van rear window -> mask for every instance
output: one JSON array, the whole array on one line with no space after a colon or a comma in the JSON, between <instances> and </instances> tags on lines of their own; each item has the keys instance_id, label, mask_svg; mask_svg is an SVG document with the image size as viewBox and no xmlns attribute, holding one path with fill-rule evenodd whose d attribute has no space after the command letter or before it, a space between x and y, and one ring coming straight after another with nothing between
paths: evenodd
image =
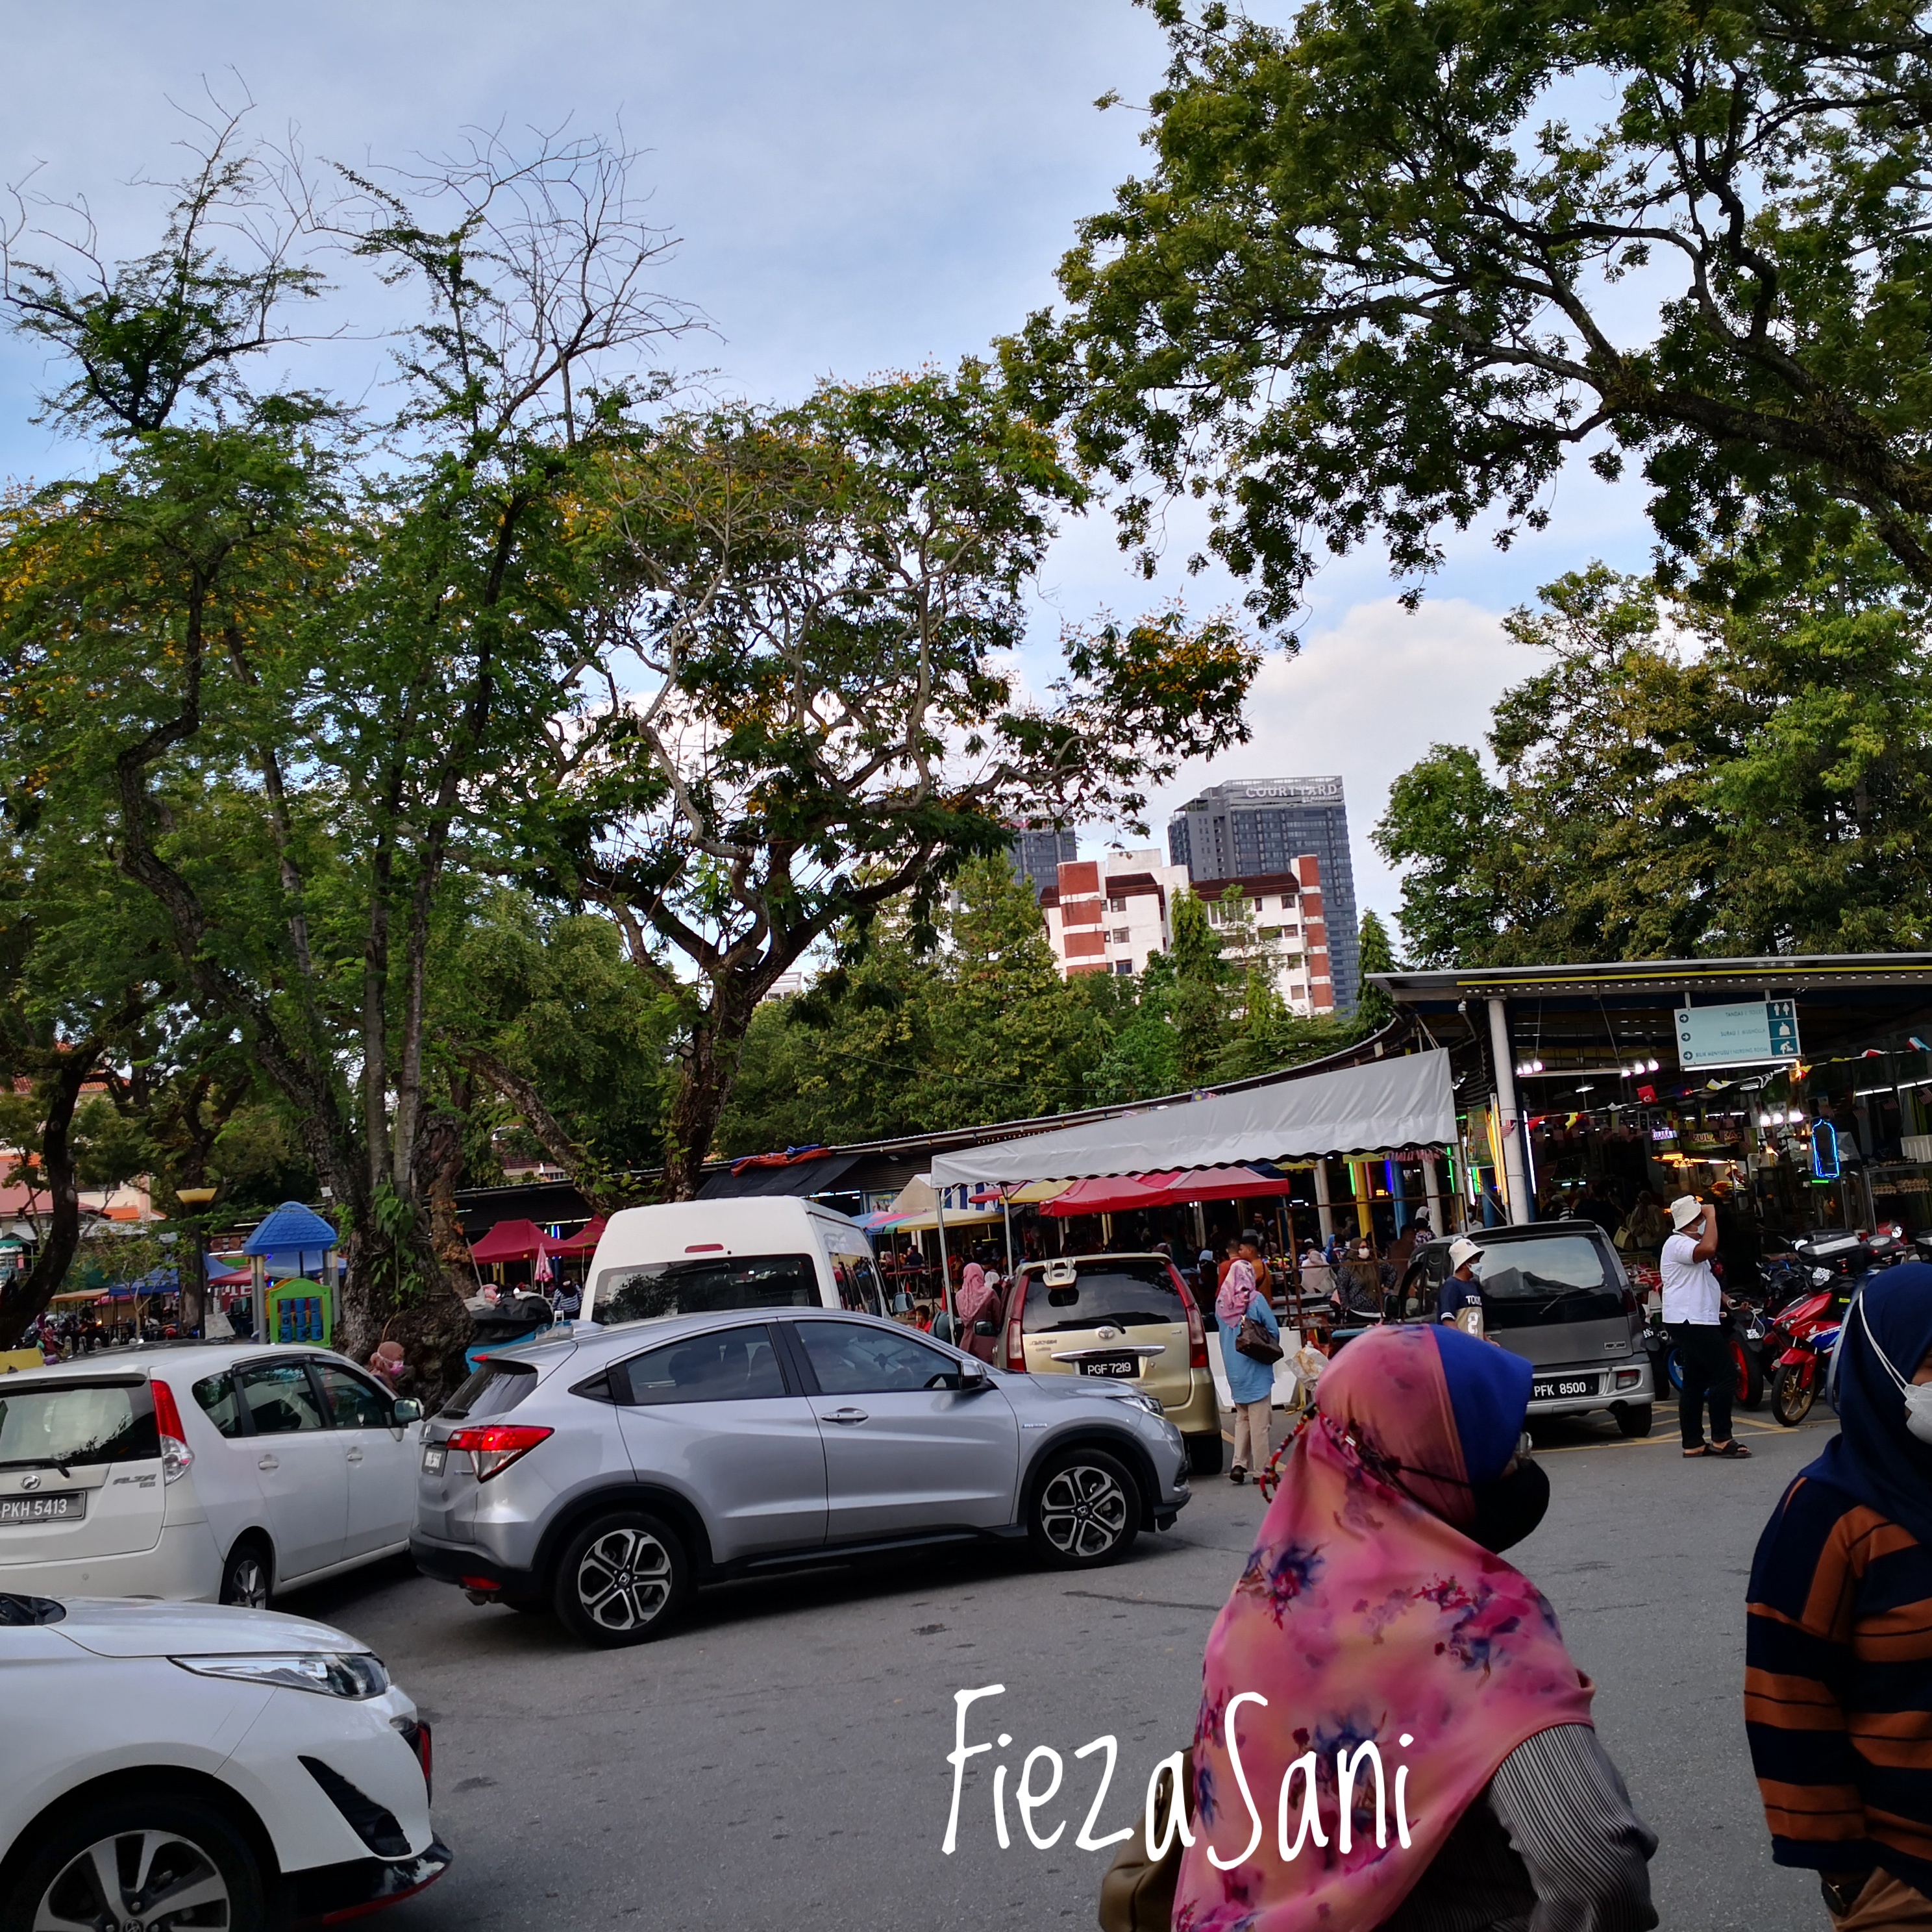
<instances>
[{"instance_id":1,"label":"van rear window","mask_svg":"<svg viewBox=\"0 0 1932 1932\"><path fill-rule=\"evenodd\" d=\"M148 1389L141 1384L70 1384L12 1389L0 1385L0 1467L90 1466L157 1458L160 1450Z\"/></svg>"},{"instance_id":2,"label":"van rear window","mask_svg":"<svg viewBox=\"0 0 1932 1932\"><path fill-rule=\"evenodd\" d=\"M1486 1299L1512 1300L1542 1300L1578 1290L1618 1290L1623 1284L1607 1276L1604 1255L1594 1240L1586 1234L1563 1234L1500 1241L1485 1248L1477 1271Z\"/></svg>"},{"instance_id":3,"label":"van rear window","mask_svg":"<svg viewBox=\"0 0 1932 1932\"><path fill-rule=\"evenodd\" d=\"M755 1308L820 1306L820 1298L815 1265L809 1256L718 1257L632 1265L601 1270L596 1285L592 1318L598 1324L617 1324L670 1316Z\"/></svg>"},{"instance_id":4,"label":"van rear window","mask_svg":"<svg viewBox=\"0 0 1932 1932\"><path fill-rule=\"evenodd\" d=\"M1081 1264L1074 1283L1050 1287L1042 1274L1029 1277L1022 1318L1023 1331L1028 1334L1089 1329L1104 1322L1120 1326L1181 1324L1186 1320L1185 1306L1167 1267L1158 1262L1125 1262Z\"/></svg>"}]
</instances>

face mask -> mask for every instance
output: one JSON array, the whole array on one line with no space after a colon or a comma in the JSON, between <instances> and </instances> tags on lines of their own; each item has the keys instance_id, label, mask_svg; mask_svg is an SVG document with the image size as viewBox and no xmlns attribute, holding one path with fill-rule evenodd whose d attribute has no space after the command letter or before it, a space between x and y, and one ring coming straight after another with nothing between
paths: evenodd
<instances>
[{"instance_id":1,"label":"face mask","mask_svg":"<svg viewBox=\"0 0 1932 1932\"><path fill-rule=\"evenodd\" d=\"M1538 1526L1546 1512L1550 1499L1549 1480L1540 1465L1526 1459L1510 1474L1491 1483L1472 1486L1477 1508L1474 1520L1466 1533L1490 1552L1499 1553L1524 1540Z\"/></svg>"},{"instance_id":2,"label":"face mask","mask_svg":"<svg viewBox=\"0 0 1932 1932\"><path fill-rule=\"evenodd\" d=\"M1891 1361L1878 1344L1868 1323L1861 1295L1857 1304L1860 1322L1875 1357L1901 1393L1904 1400L1906 1429L1918 1440L1932 1444L1932 1384L1919 1384L1910 1382Z\"/></svg>"}]
</instances>

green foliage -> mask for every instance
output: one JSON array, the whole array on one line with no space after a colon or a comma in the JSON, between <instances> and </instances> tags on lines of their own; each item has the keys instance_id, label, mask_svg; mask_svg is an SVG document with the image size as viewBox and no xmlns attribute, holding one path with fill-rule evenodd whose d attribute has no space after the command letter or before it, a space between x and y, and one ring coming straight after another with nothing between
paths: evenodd
<instances>
[{"instance_id":1,"label":"green foliage","mask_svg":"<svg viewBox=\"0 0 1932 1932\"><path fill-rule=\"evenodd\" d=\"M1788 596L1750 614L1724 616L1596 566L1547 587L1541 610L1516 613L1510 629L1550 655L1548 667L1504 693L1489 735L1501 782L1488 780L1472 750L1440 746L1396 783L1375 841L1391 862L1408 867L1400 920L1408 951L1428 964L1916 950L1932 934L1932 674L1916 598L1900 596L1888 558L1870 548L1824 557Z\"/></svg>"},{"instance_id":2,"label":"green foliage","mask_svg":"<svg viewBox=\"0 0 1932 1932\"><path fill-rule=\"evenodd\" d=\"M1205 904L1192 892L1177 893L1170 914L1174 982L1171 1010L1175 1040L1176 1067L1184 1086L1197 1086L1211 1078L1221 1049L1225 1021L1226 970L1221 959L1221 940L1210 925Z\"/></svg>"},{"instance_id":3,"label":"green foliage","mask_svg":"<svg viewBox=\"0 0 1932 1932\"><path fill-rule=\"evenodd\" d=\"M1387 991L1370 982L1370 975L1394 972L1397 969L1387 930L1377 913L1366 909L1361 916L1359 927L1359 966L1361 980L1356 1008L1356 1018L1366 1030L1377 1030L1394 1016L1394 1002Z\"/></svg>"},{"instance_id":4,"label":"green foliage","mask_svg":"<svg viewBox=\"0 0 1932 1932\"><path fill-rule=\"evenodd\" d=\"M1227 8L1154 0L1173 52L1145 134L1149 166L1082 227L1059 273L1066 311L1035 316L1004 351L1011 379L1043 413L1070 423L1083 463L1121 485L1122 536L1153 569L1161 496L1198 491L1210 502L1212 550L1257 584L1253 603L1272 622L1288 619L1322 557L1376 541L1411 580L1439 563L1444 534L1494 514L1500 541L1548 521L1548 489L1573 449L1612 477L1628 457L1642 463L1668 568L1700 568L1708 590L1751 601L1803 568L1817 546L1865 532L1923 586L1932 587L1932 223L1924 134L1932 100L1932 39L1920 14L1882 0L1739 8L1550 7L1535 0L1316 0L1275 26Z\"/></svg>"}]
</instances>

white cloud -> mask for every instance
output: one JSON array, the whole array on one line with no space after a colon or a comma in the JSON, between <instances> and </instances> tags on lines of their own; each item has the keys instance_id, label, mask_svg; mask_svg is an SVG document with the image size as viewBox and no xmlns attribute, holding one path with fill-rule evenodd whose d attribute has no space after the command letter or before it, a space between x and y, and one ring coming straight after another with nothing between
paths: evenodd
<instances>
[{"instance_id":1,"label":"white cloud","mask_svg":"<svg viewBox=\"0 0 1932 1932\"><path fill-rule=\"evenodd\" d=\"M1412 615L1393 596L1353 604L1333 626L1312 634L1298 657L1270 656L1257 678L1250 700L1251 743L1222 759L1190 765L1152 800L1150 820L1163 839L1168 813L1204 786L1226 781L1340 773L1345 782L1358 905L1390 914L1399 900L1399 882L1370 842L1367 833L1384 812L1391 782L1438 742L1480 746L1496 698L1538 668L1540 656L1504 635L1499 614L1460 598L1430 599Z\"/></svg>"}]
</instances>

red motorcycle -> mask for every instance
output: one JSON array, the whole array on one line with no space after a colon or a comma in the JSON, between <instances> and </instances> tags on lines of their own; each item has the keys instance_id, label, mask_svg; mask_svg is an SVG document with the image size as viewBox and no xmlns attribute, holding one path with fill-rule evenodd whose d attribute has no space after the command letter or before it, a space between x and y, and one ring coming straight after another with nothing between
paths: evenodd
<instances>
[{"instance_id":1,"label":"red motorcycle","mask_svg":"<svg viewBox=\"0 0 1932 1932\"><path fill-rule=\"evenodd\" d=\"M1780 1424L1794 1427L1804 1420L1814 1404L1826 1373L1825 1352L1815 1344L1836 1334L1844 1312L1844 1299L1834 1288L1826 1288L1802 1298L1780 1312L1772 1323L1766 1348L1766 1358L1774 1360L1769 1384L1771 1409Z\"/></svg>"}]
</instances>

